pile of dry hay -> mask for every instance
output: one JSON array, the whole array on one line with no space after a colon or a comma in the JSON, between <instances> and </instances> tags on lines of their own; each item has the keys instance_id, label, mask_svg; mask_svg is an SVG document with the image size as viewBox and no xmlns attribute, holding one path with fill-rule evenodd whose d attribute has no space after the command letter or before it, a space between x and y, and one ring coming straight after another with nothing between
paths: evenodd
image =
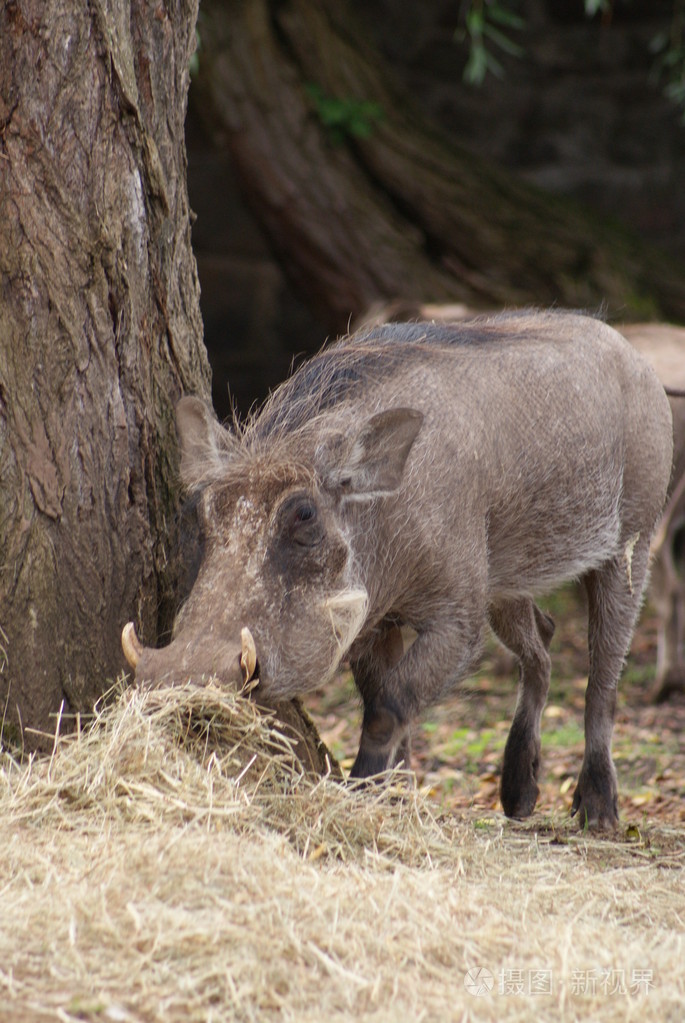
<instances>
[{"instance_id":1,"label":"pile of dry hay","mask_svg":"<svg viewBox=\"0 0 685 1023\"><path fill-rule=\"evenodd\" d=\"M0 786L2 929L0 940L0 1019L31 1020L473 1020L529 1019L680 1020L685 999L685 855L679 835L654 832L648 845L577 837L563 823L542 832L504 822L498 815L467 820L438 820L429 802L400 778L385 788L358 793L329 778L317 783L301 774L282 735L246 701L212 686L146 693L129 689L85 731L57 742L52 757L20 765L4 754Z\"/></svg>"}]
</instances>

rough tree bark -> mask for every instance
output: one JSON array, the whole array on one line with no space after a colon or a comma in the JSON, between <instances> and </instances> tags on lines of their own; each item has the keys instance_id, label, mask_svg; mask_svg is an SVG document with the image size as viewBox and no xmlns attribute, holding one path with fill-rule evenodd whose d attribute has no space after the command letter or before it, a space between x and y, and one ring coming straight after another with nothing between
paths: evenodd
<instances>
[{"instance_id":1,"label":"rough tree bark","mask_svg":"<svg viewBox=\"0 0 685 1023\"><path fill-rule=\"evenodd\" d=\"M0 11L0 512L0 700L5 709L4 721L52 733L57 713L86 712L124 665L119 639L122 624L134 614L151 643L169 622L175 585L174 538L178 497L173 406L184 390L209 397L210 373L203 344L196 268L191 249L184 138L184 119L198 0L90 0L8 0ZM37 745L37 735L27 732L28 745Z\"/></svg>"},{"instance_id":2,"label":"rough tree bark","mask_svg":"<svg viewBox=\"0 0 685 1023\"><path fill-rule=\"evenodd\" d=\"M0 698L4 707L3 726L26 728L27 744L36 746L55 729L55 718L87 711L125 664L119 640L123 623L135 616L140 633L152 643L169 628L184 567L179 552L179 484L173 410L182 392L210 398L210 373L202 338L196 268L191 248L184 136L184 119L198 0L92 0L87 6L75 0L9 0L0 15ZM298 701L274 708L297 742L296 749L305 769L321 774L337 768Z\"/></svg>"},{"instance_id":3,"label":"rough tree bark","mask_svg":"<svg viewBox=\"0 0 685 1023\"><path fill-rule=\"evenodd\" d=\"M290 277L333 329L342 330L375 301L399 298L427 301L463 301L473 305L531 303L592 307L604 302L623 313L685 320L685 286L683 269L629 233L570 202L545 194L465 151L424 121L356 24L345 0L203 0L200 23L202 46L196 105L218 145L227 147L244 193ZM349 135L344 145L334 145L306 86L317 85L321 97L345 102L375 101L384 110L367 140Z\"/></svg>"}]
</instances>

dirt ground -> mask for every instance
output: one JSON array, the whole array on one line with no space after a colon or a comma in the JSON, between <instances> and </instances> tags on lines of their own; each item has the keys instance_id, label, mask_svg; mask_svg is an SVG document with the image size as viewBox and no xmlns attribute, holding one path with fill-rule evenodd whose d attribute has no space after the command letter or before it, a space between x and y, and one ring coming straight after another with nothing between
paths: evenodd
<instances>
[{"instance_id":1,"label":"dirt ground","mask_svg":"<svg viewBox=\"0 0 685 1023\"><path fill-rule=\"evenodd\" d=\"M511 656L492 639L478 675L467 681L449 701L430 710L414 728L412 764L419 786L428 791L442 812L465 813L501 811L498 795L499 777L504 747L515 704L517 670ZM650 702L656 654L656 619L648 604L642 614L620 684L613 750L619 781L619 808L622 825L627 834L652 822L679 825L685 822L685 693L675 695L659 706ZM555 618L556 630L552 645L552 686L543 717L540 796L532 822L541 831L565 828L583 755L583 716L587 669L585 610L579 589L570 586L540 603ZM305 701L326 743L346 770L351 766L357 747L361 717L358 697L349 671L327 688L311 695Z\"/></svg>"}]
</instances>

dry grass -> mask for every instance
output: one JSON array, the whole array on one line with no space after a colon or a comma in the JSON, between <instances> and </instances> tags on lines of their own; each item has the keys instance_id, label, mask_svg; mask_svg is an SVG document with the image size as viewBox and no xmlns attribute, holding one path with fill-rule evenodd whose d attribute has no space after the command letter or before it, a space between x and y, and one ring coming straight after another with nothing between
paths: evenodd
<instances>
[{"instance_id":1,"label":"dry grass","mask_svg":"<svg viewBox=\"0 0 685 1023\"><path fill-rule=\"evenodd\" d=\"M565 820L536 819L526 826L513 825L496 814L437 819L434 806L402 778L373 792L355 793L329 778L316 784L297 771L286 740L245 701L212 687L143 694L128 690L79 736L58 741L52 757L19 766L5 754L0 777L1 848L0 1020L218 1021L223 1020L540 1020L681 1020L685 994L685 855L682 831L659 827L613 841L577 835ZM465 988L465 974L478 966L490 970L495 987L482 997Z\"/></svg>"}]
</instances>

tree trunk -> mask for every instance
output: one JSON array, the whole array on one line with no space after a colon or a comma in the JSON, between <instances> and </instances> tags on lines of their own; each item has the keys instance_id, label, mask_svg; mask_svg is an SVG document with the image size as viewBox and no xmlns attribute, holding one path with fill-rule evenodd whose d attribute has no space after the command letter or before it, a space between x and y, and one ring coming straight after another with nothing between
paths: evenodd
<instances>
[{"instance_id":1,"label":"tree trunk","mask_svg":"<svg viewBox=\"0 0 685 1023\"><path fill-rule=\"evenodd\" d=\"M64 716L88 710L124 665L120 644L121 625L132 616L150 643L169 625L177 572L174 554L178 492L173 407L183 391L209 396L210 373L202 340L197 274L191 249L184 140L184 119L198 0L173 0L165 5L127 0L8 0L0 12L0 440L0 698L5 709L4 722L51 733L61 706ZM27 744L38 745L40 737L27 731Z\"/></svg>"},{"instance_id":2,"label":"tree trunk","mask_svg":"<svg viewBox=\"0 0 685 1023\"><path fill-rule=\"evenodd\" d=\"M685 276L682 268L623 229L570 202L541 192L455 145L425 121L392 78L377 50L370 46L342 0L203 0L200 24L202 42L197 107L219 146L227 146L244 193L287 273L334 330L341 330L378 300L461 301L476 306L531 303L594 307L604 302L623 313L685 320ZM358 104L370 101L383 108L379 119ZM368 138L356 136L360 116L370 131ZM323 122L337 117L336 138Z\"/></svg>"},{"instance_id":3,"label":"tree trunk","mask_svg":"<svg viewBox=\"0 0 685 1023\"><path fill-rule=\"evenodd\" d=\"M151 643L170 629L184 567L180 558L178 461L173 412L181 393L196 393L209 400L210 374L202 339L197 273L191 248L184 135L189 60L194 48L197 0L155 5L121 0L95 0L86 6L74 0L19 0L5 4L0 15L0 633L0 679L5 735L22 728L29 747L42 745L77 712L87 712L124 665L120 641L122 624L135 616L140 634ZM322 773L338 769L298 701L276 706L306 770Z\"/></svg>"}]
</instances>

